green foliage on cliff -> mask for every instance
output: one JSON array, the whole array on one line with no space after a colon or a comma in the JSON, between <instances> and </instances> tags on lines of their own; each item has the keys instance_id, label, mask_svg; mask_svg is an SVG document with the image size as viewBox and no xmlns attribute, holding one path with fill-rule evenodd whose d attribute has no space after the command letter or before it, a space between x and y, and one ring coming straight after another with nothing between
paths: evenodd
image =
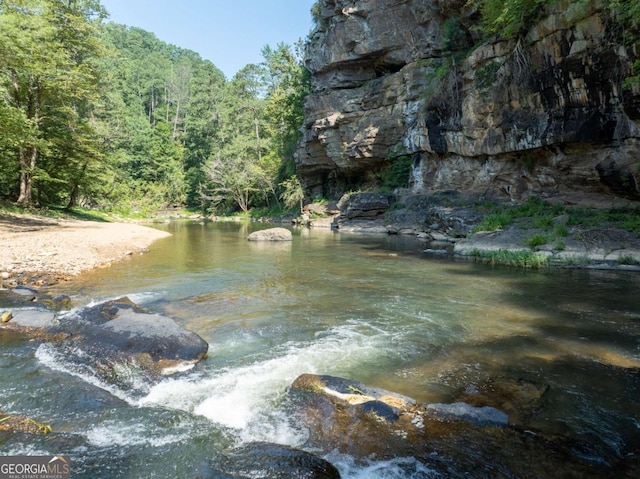
<instances>
[{"instance_id":1,"label":"green foliage on cliff","mask_svg":"<svg viewBox=\"0 0 640 479\"><path fill-rule=\"evenodd\" d=\"M609 7L618 17L618 18L627 23L629 27L637 26L640 21L640 0L611 0L609 3Z\"/></svg>"},{"instance_id":2,"label":"green foliage on cliff","mask_svg":"<svg viewBox=\"0 0 640 479\"><path fill-rule=\"evenodd\" d=\"M609 5L615 19L617 19L622 30L622 36L625 43L631 51L637 50L637 46L640 41L640 0L612 0ZM640 94L640 59L636 59L629 74L625 79L623 83L624 88L632 91L636 94Z\"/></svg>"},{"instance_id":3,"label":"green foliage on cliff","mask_svg":"<svg viewBox=\"0 0 640 479\"><path fill-rule=\"evenodd\" d=\"M482 15L482 30L491 34L499 34L505 37L511 37L521 33L529 27L533 21L539 18L543 6L558 0L470 0L470 3L478 6Z\"/></svg>"},{"instance_id":4,"label":"green foliage on cliff","mask_svg":"<svg viewBox=\"0 0 640 479\"><path fill-rule=\"evenodd\" d=\"M380 177L382 185L385 189L392 190L396 188L407 188L410 183L413 167L413 158L408 155L402 155L393 159L382 171Z\"/></svg>"}]
</instances>

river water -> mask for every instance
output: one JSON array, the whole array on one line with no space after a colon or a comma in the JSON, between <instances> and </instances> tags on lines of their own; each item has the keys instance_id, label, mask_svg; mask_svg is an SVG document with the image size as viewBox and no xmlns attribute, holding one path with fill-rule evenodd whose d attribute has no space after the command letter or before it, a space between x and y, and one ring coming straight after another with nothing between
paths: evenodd
<instances>
[{"instance_id":1,"label":"river water","mask_svg":"<svg viewBox=\"0 0 640 479\"><path fill-rule=\"evenodd\" d=\"M154 385L132 382L126 389L103 383L97 378L62 361L50 347L7 334L0 334L1 410L48 422L56 432L66 433L65 452L72 456L75 478L143 478L206 477L209 464L227 449L253 441L267 441L299 447L305 443L307 432L280 407L287 387L302 373L332 374L410 396L421 402L452 402L454 389L490 377L507 376L549 386L544 411L530 419L528 427L596 444L593 449L620 458L637 450L640 440L640 273L586 270L523 271L425 256L424 246L410 238L345 234L321 230L295 229L293 243L248 243L247 234L266 225L226 223L177 222L160 226L174 234L155 243L147 254L134 256L108 268L95 270L50 292L70 295L76 308L124 296L154 312L168 315L209 342L209 358L192 370ZM409 458L359 461L333 450L328 456L346 478L407 478L438 477L427 464ZM0 434L0 454L58 454L46 436L30 437Z\"/></svg>"}]
</instances>

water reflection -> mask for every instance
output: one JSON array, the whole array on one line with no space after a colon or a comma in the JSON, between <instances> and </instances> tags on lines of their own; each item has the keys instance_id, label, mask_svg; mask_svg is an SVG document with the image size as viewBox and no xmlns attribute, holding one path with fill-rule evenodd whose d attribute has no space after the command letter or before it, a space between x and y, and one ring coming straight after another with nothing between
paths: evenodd
<instances>
[{"instance_id":1,"label":"water reflection","mask_svg":"<svg viewBox=\"0 0 640 479\"><path fill-rule=\"evenodd\" d=\"M87 413L85 407L64 401L46 406L22 397L21 388L33 398L51 394L51 383L13 375L0 379L4 388L10 380L21 386L11 389L10 407L26 414L53 414L73 433L84 434L95 447L105 447L116 430L133 431L122 439L148 437L149 454L169 437L196 449L215 443L217 451L237 442L260 439L299 445L306 434L278 408L287 387L299 374L310 372L343 376L405 394L423 402L451 402L467 391L502 388L496 383L515 384L523 394L544 391L544 404L511 412L523 427L596 443L594 455L619 457L639 447L640 307L636 294L640 285L638 274L583 270L529 272L423 256L421 244L407 238L348 235L322 230L295 230L293 242L272 244L246 242L248 233L268 225L182 223L161 226L174 234L155 243L149 253L88 274L71 283L60 285L53 293L71 294L76 305L127 295L153 311L171 316L210 342L210 358L190 375L163 382L141 400L122 390L118 406L97 401L90 422L76 427L73 419ZM158 410L172 411L162 435L153 426ZM55 378L72 391L87 387L57 371ZM377 464L355 466L345 458L342 471L358 478L352 467L373 471ZM116 453L136 456L131 444L115 444ZM198 425L194 439L184 437L185 421ZM35 376L51 374L31 361ZM423 466L406 459L411 465L416 470ZM9 361L12 370L24 366ZM208 438L205 423L216 439Z\"/></svg>"}]
</instances>

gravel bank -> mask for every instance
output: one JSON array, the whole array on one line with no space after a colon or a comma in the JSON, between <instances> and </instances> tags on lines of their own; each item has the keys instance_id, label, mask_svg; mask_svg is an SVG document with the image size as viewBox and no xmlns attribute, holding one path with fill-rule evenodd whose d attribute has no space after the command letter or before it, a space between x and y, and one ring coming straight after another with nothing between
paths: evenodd
<instances>
[{"instance_id":1,"label":"gravel bank","mask_svg":"<svg viewBox=\"0 0 640 479\"><path fill-rule=\"evenodd\" d=\"M53 219L29 215L0 213L0 284L11 287L20 284L30 284L40 286L70 279L74 276L94 268L108 266L128 255L145 251L148 246L156 240L170 235L169 233L137 224L84 221L67 219Z\"/></svg>"}]
</instances>

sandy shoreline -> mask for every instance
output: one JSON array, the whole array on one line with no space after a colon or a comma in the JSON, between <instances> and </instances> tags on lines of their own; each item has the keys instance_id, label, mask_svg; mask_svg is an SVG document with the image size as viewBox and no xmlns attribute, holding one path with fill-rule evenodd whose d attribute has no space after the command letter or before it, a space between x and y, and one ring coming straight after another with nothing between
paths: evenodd
<instances>
[{"instance_id":1,"label":"sandy shoreline","mask_svg":"<svg viewBox=\"0 0 640 479\"><path fill-rule=\"evenodd\" d=\"M66 219L54 219L28 215L0 214L0 283L10 287L19 284L29 284L40 286L67 280L83 272L99 267L103 267L120 260L128 255L144 251L156 240L170 235L169 233L137 224L97 222Z\"/></svg>"}]
</instances>

